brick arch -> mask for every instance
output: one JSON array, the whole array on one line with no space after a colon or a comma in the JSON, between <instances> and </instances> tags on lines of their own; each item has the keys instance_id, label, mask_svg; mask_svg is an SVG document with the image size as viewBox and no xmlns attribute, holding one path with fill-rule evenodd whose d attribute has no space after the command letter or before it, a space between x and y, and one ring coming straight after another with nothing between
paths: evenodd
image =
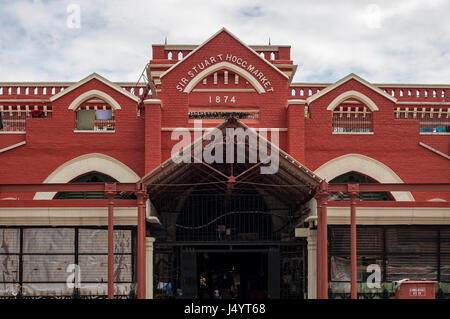
<instances>
[{"instance_id":1,"label":"brick arch","mask_svg":"<svg viewBox=\"0 0 450 319\"><path fill-rule=\"evenodd\" d=\"M126 183L132 183L137 182L140 178L133 170L123 163L107 155L99 153L88 154L82 155L64 163L57 168L45 179L43 183L68 183L77 177L90 172L95 171L109 176L115 179L119 182ZM56 192L37 192L33 199L36 200L47 200L52 199L56 194Z\"/></svg>"},{"instance_id":2,"label":"brick arch","mask_svg":"<svg viewBox=\"0 0 450 319\"><path fill-rule=\"evenodd\" d=\"M183 92L190 93L199 82L209 75L222 69L226 69L234 72L242 77L252 85L256 90L260 94L265 92L265 90L255 77L254 77L247 71L240 67L228 62L220 62L204 70L196 75L189 83L185 88Z\"/></svg>"},{"instance_id":3,"label":"brick arch","mask_svg":"<svg viewBox=\"0 0 450 319\"><path fill-rule=\"evenodd\" d=\"M75 110L84 102L92 98L99 98L108 103L112 108L116 110L120 110L121 108L117 101L114 98L107 94L101 91L97 90L91 90L82 94L72 101L68 108L70 110Z\"/></svg>"},{"instance_id":4,"label":"brick arch","mask_svg":"<svg viewBox=\"0 0 450 319\"><path fill-rule=\"evenodd\" d=\"M357 91L351 90L352 91L347 91L341 94L332 101L327 108L327 110L333 110L339 105L346 100L352 98L356 99L360 101L364 104L372 111L377 111L379 110L377 106L370 98L363 94Z\"/></svg>"},{"instance_id":5,"label":"brick arch","mask_svg":"<svg viewBox=\"0 0 450 319\"><path fill-rule=\"evenodd\" d=\"M402 179L390 168L386 165L370 157L359 154L347 154L333 159L325 163L316 169L314 173L320 176L320 177L329 181L338 176L353 171L364 174L373 179L381 183L404 183ZM390 192L396 201L416 201L411 193L411 192Z\"/></svg>"}]
</instances>

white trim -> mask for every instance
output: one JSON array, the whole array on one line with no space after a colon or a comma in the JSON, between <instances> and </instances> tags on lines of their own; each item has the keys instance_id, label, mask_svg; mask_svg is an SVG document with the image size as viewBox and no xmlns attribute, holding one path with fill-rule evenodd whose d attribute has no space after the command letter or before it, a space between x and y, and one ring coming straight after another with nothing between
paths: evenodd
<instances>
[{"instance_id":1,"label":"white trim","mask_svg":"<svg viewBox=\"0 0 450 319\"><path fill-rule=\"evenodd\" d=\"M267 131L275 130L276 131L284 132L288 131L288 128L250 128L253 130L258 131L262 130ZM200 128L183 128L189 131L193 131L194 132L212 130L218 127L211 127L207 128L205 127ZM161 131L172 131L177 130L180 128L176 128L164 127L166 128L161 128Z\"/></svg>"},{"instance_id":2,"label":"white trim","mask_svg":"<svg viewBox=\"0 0 450 319\"><path fill-rule=\"evenodd\" d=\"M319 98L333 90L349 80L353 79L357 81L376 92L381 95L394 102L397 102L397 99L386 93L384 91L365 80L353 73L352 73L333 84L325 88L318 93L315 94L306 99L307 103L309 104L315 100Z\"/></svg>"},{"instance_id":3,"label":"white trim","mask_svg":"<svg viewBox=\"0 0 450 319\"><path fill-rule=\"evenodd\" d=\"M327 110L333 111L333 110L343 102L348 99L352 98L356 99L360 101L364 104L372 111L377 111L379 110L377 106L370 98L363 94L359 92L352 90L351 91L347 91L343 93L338 96L328 105Z\"/></svg>"},{"instance_id":4,"label":"white trim","mask_svg":"<svg viewBox=\"0 0 450 319\"><path fill-rule=\"evenodd\" d=\"M396 103L399 105L438 105L436 106L445 105L450 105L450 102L435 101L433 102L416 102L414 101L408 102L401 101Z\"/></svg>"},{"instance_id":5,"label":"white trim","mask_svg":"<svg viewBox=\"0 0 450 319\"><path fill-rule=\"evenodd\" d=\"M449 160L450 160L450 156L442 152L441 152L434 148L422 142L419 142L419 145L439 155Z\"/></svg>"},{"instance_id":6,"label":"white trim","mask_svg":"<svg viewBox=\"0 0 450 319\"><path fill-rule=\"evenodd\" d=\"M254 89L217 89L213 88L211 89L193 89L192 92L256 92L256 90Z\"/></svg>"},{"instance_id":7,"label":"white trim","mask_svg":"<svg viewBox=\"0 0 450 319\"><path fill-rule=\"evenodd\" d=\"M99 226L108 224L108 211L107 207L0 207L0 224L7 226L17 226L21 225L36 226ZM114 207L114 225L133 226L137 225L137 207Z\"/></svg>"},{"instance_id":8,"label":"white trim","mask_svg":"<svg viewBox=\"0 0 450 319\"><path fill-rule=\"evenodd\" d=\"M333 135L372 135L375 133L373 132L332 132Z\"/></svg>"},{"instance_id":9,"label":"white trim","mask_svg":"<svg viewBox=\"0 0 450 319\"><path fill-rule=\"evenodd\" d=\"M92 153L80 156L66 162L61 165L56 169L45 179L43 183L67 183L77 177L86 173L94 171L108 175L122 183L136 183L140 178L133 170L123 163L107 155L98 153ZM51 200L56 194L56 192L37 192L34 197L35 200Z\"/></svg>"},{"instance_id":10,"label":"white trim","mask_svg":"<svg viewBox=\"0 0 450 319\"><path fill-rule=\"evenodd\" d=\"M83 79L69 87L58 93L52 96L49 100L52 102L58 99L63 96L79 87L93 79L96 79L101 82L117 91L122 94L128 97L136 102L139 102L139 98L136 96L125 90L125 89L118 85L108 80L96 73L92 73L92 74Z\"/></svg>"},{"instance_id":11,"label":"white trim","mask_svg":"<svg viewBox=\"0 0 450 319\"><path fill-rule=\"evenodd\" d=\"M421 132L418 134L423 135L450 135L450 132Z\"/></svg>"},{"instance_id":12,"label":"white trim","mask_svg":"<svg viewBox=\"0 0 450 319\"><path fill-rule=\"evenodd\" d=\"M238 74L245 79L255 88L258 93L265 93L265 89L263 87L256 78L251 75L248 71L233 64L225 61L215 64L199 73L190 81L183 91L183 92L188 93L192 91L197 84L210 74L218 71L225 68Z\"/></svg>"},{"instance_id":13,"label":"white trim","mask_svg":"<svg viewBox=\"0 0 450 319\"><path fill-rule=\"evenodd\" d=\"M286 108L288 108L290 104L298 105L302 105L306 104L306 100L302 99L288 99L286 104Z\"/></svg>"},{"instance_id":14,"label":"white trim","mask_svg":"<svg viewBox=\"0 0 450 319\"><path fill-rule=\"evenodd\" d=\"M446 202L446 200L439 198L434 198L427 201L434 202Z\"/></svg>"},{"instance_id":15,"label":"white trim","mask_svg":"<svg viewBox=\"0 0 450 319\"><path fill-rule=\"evenodd\" d=\"M404 183L402 179L390 168L386 165L370 157L359 154L347 154L333 159L323 164L313 172L320 177L329 181L338 176L353 171L364 174L376 180L381 183ZM416 201L412 195L411 192L391 192L396 201Z\"/></svg>"},{"instance_id":16,"label":"white trim","mask_svg":"<svg viewBox=\"0 0 450 319\"><path fill-rule=\"evenodd\" d=\"M26 141L22 141L22 142L17 143L9 146L2 149L0 149L0 153L2 153L15 148L26 144Z\"/></svg>"},{"instance_id":17,"label":"white trim","mask_svg":"<svg viewBox=\"0 0 450 319\"><path fill-rule=\"evenodd\" d=\"M450 225L450 209L447 207L365 207L360 207L356 206L356 216L358 225ZM350 225L350 207L331 207L332 203L329 201L327 211L327 220L329 225Z\"/></svg>"},{"instance_id":18,"label":"white trim","mask_svg":"<svg viewBox=\"0 0 450 319\"><path fill-rule=\"evenodd\" d=\"M121 108L117 101L114 98L107 94L101 91L97 90L90 90L80 95L74 100L72 102L67 109L71 110L75 110L84 102L92 98L99 98L103 100L109 104L114 110L120 110Z\"/></svg>"},{"instance_id":19,"label":"white trim","mask_svg":"<svg viewBox=\"0 0 450 319\"><path fill-rule=\"evenodd\" d=\"M271 63L267 60L263 58L253 49L243 42L228 30L224 27L214 34L204 42L193 50L181 60L177 63L172 66L160 76L160 78L164 77L167 74L188 58L204 46L222 32L225 32L246 48L260 59L264 61L267 65L271 67L275 70L281 75L285 78L289 80L289 77Z\"/></svg>"},{"instance_id":20,"label":"white trim","mask_svg":"<svg viewBox=\"0 0 450 319\"><path fill-rule=\"evenodd\" d=\"M161 100L159 99L145 99L144 102L144 104L148 104L159 105L162 107L163 104Z\"/></svg>"},{"instance_id":21,"label":"white trim","mask_svg":"<svg viewBox=\"0 0 450 319\"><path fill-rule=\"evenodd\" d=\"M114 133L117 131L113 130L108 131L104 131L98 130L100 131L92 130L76 130L76 129L72 132L77 133L99 133L103 134L108 133Z\"/></svg>"},{"instance_id":22,"label":"white trim","mask_svg":"<svg viewBox=\"0 0 450 319\"><path fill-rule=\"evenodd\" d=\"M26 131L7 131L3 132L0 132L0 134L4 134L6 135L8 134L13 135L22 134L26 134Z\"/></svg>"}]
</instances>

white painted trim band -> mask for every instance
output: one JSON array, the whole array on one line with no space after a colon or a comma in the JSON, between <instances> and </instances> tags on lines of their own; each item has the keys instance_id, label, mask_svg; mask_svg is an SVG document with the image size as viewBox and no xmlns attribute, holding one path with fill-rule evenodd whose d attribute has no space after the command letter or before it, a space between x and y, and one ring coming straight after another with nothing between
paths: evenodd
<instances>
[{"instance_id":1,"label":"white painted trim band","mask_svg":"<svg viewBox=\"0 0 450 319\"><path fill-rule=\"evenodd\" d=\"M22 142L17 143L9 146L2 149L0 149L0 153L2 153L15 148L26 144L26 141L22 141Z\"/></svg>"}]
</instances>

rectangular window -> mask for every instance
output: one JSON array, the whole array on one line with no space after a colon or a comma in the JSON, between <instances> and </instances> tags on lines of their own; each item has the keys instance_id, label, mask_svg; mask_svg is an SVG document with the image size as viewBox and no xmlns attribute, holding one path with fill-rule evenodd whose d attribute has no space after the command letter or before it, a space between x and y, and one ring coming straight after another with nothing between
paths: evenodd
<instances>
[{"instance_id":1,"label":"rectangular window","mask_svg":"<svg viewBox=\"0 0 450 319\"><path fill-rule=\"evenodd\" d=\"M114 113L112 109L102 110L82 109L77 110L76 128L77 130L102 132L103 131L115 131L115 124Z\"/></svg>"},{"instance_id":2,"label":"rectangular window","mask_svg":"<svg viewBox=\"0 0 450 319\"><path fill-rule=\"evenodd\" d=\"M372 112L368 109L366 107L362 108L358 107L339 107L333 110L332 117L332 121L333 133L337 134L354 133L368 133L373 132Z\"/></svg>"}]
</instances>

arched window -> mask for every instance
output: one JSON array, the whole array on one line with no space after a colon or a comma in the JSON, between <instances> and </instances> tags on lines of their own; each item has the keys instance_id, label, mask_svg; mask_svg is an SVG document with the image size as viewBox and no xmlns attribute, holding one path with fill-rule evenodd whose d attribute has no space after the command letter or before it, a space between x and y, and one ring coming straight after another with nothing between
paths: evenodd
<instances>
[{"instance_id":1,"label":"arched window","mask_svg":"<svg viewBox=\"0 0 450 319\"><path fill-rule=\"evenodd\" d=\"M168 53L168 59L171 60L172 60L172 53L170 50Z\"/></svg>"},{"instance_id":2,"label":"arched window","mask_svg":"<svg viewBox=\"0 0 450 319\"><path fill-rule=\"evenodd\" d=\"M329 182L330 184L335 183L344 183L348 184L355 183L377 183L376 181L365 175L355 172L349 172L336 177ZM393 199L392 195L387 192L361 192L358 196L357 200L370 201L392 201ZM349 197L347 193L337 193L330 195L329 200L340 201L348 201Z\"/></svg>"},{"instance_id":3,"label":"arched window","mask_svg":"<svg viewBox=\"0 0 450 319\"><path fill-rule=\"evenodd\" d=\"M368 133L373 132L373 116L372 111L368 107L363 104L362 105L345 103L345 101L335 108L332 113L332 121L333 133L339 134L352 133Z\"/></svg>"},{"instance_id":4,"label":"arched window","mask_svg":"<svg viewBox=\"0 0 450 319\"><path fill-rule=\"evenodd\" d=\"M75 129L78 131L111 132L115 132L115 109L108 103L104 100L99 98L91 98L82 103L76 110L76 122Z\"/></svg>"},{"instance_id":5,"label":"arched window","mask_svg":"<svg viewBox=\"0 0 450 319\"><path fill-rule=\"evenodd\" d=\"M96 172L92 172L76 178L69 183L109 183L118 182L113 178L104 174ZM106 199L104 192L59 192L55 197L55 199ZM132 192L131 194L118 192L114 199L136 199L136 197Z\"/></svg>"},{"instance_id":6,"label":"arched window","mask_svg":"<svg viewBox=\"0 0 450 319\"><path fill-rule=\"evenodd\" d=\"M178 54L178 60L182 60L183 58L183 53L180 51Z\"/></svg>"}]
</instances>

